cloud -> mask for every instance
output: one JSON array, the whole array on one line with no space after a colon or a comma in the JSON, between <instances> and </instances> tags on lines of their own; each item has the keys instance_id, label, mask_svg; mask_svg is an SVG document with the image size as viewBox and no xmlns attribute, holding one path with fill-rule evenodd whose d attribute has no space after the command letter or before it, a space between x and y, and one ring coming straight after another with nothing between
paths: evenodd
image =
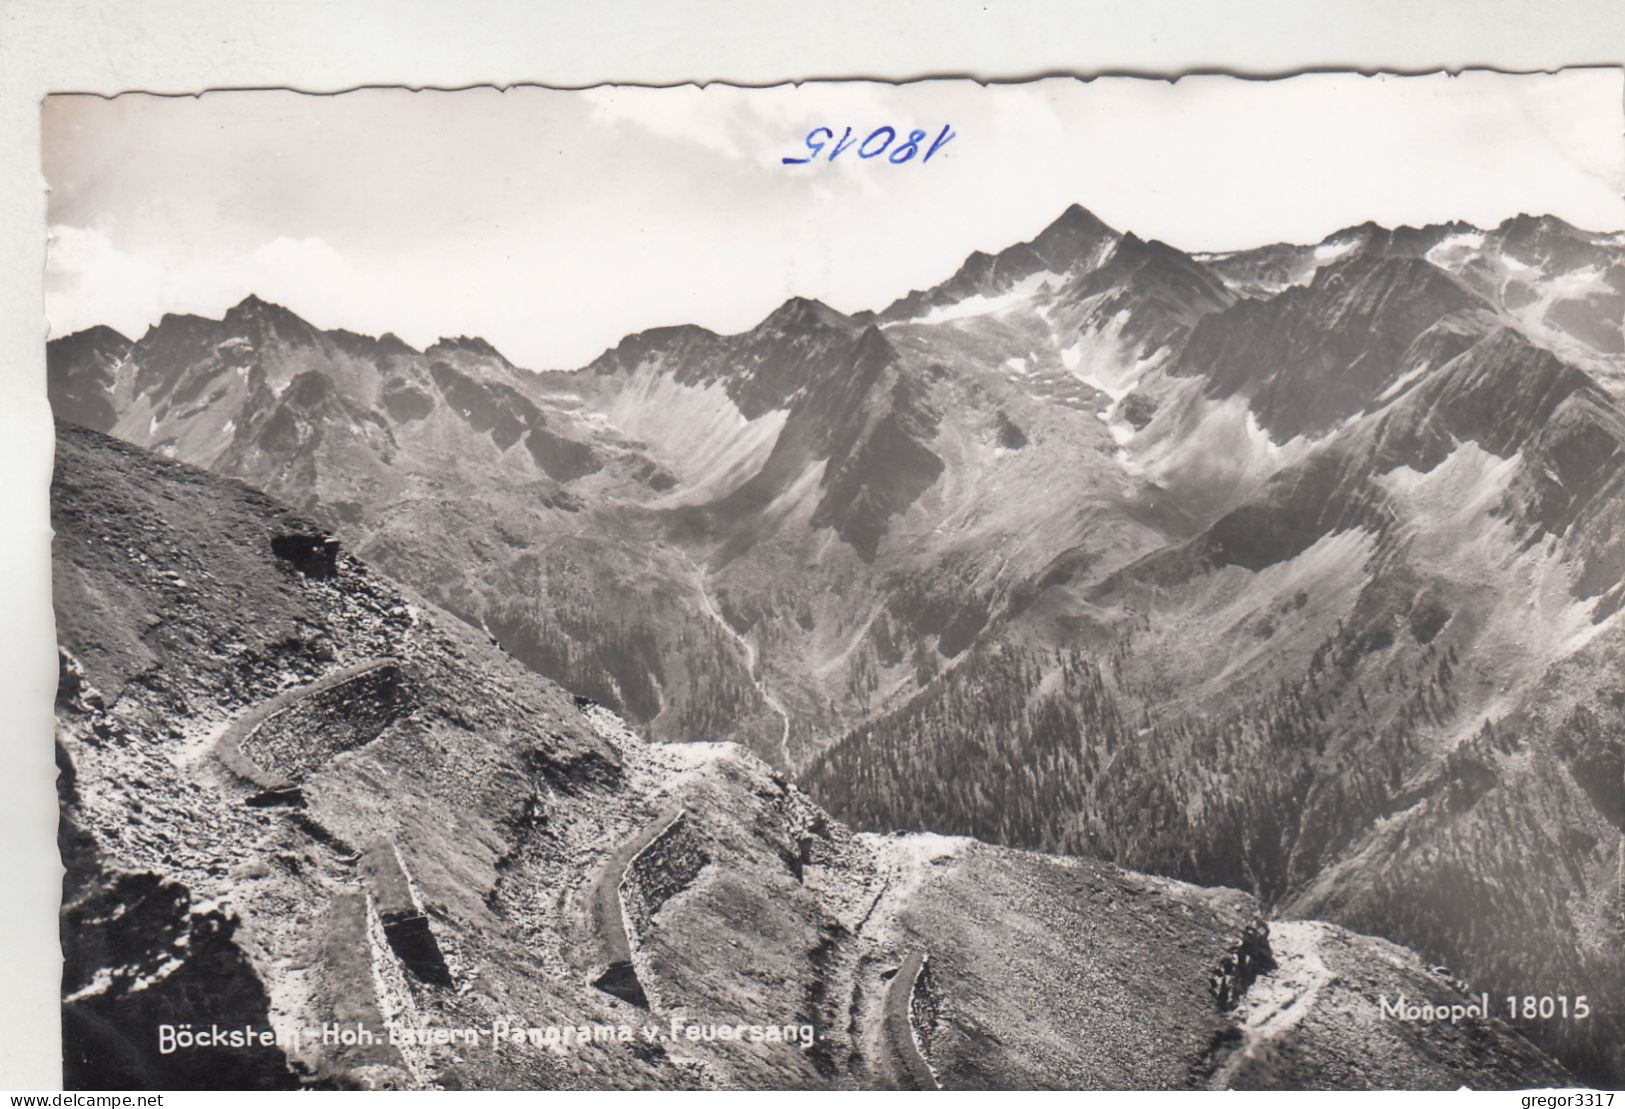
<instances>
[{"instance_id":1,"label":"cloud","mask_svg":"<svg viewBox=\"0 0 1625 1109\"><path fill-rule=\"evenodd\" d=\"M259 246L246 259L236 284L246 285L266 299L292 307L295 303L320 306L323 314L343 320L370 307L373 298L366 295L367 282L348 259L319 237L294 238L280 236Z\"/></svg>"},{"instance_id":2,"label":"cloud","mask_svg":"<svg viewBox=\"0 0 1625 1109\"><path fill-rule=\"evenodd\" d=\"M68 334L96 324L107 324L128 335L137 335L161 313L157 275L149 262L119 250L102 230L58 224L49 229L48 258L45 286L46 312L52 337Z\"/></svg>"},{"instance_id":3,"label":"cloud","mask_svg":"<svg viewBox=\"0 0 1625 1109\"><path fill-rule=\"evenodd\" d=\"M731 127L720 124L712 105L719 99L715 93L706 102L707 90L694 86L658 89L638 87L603 86L583 91L581 95L590 108L592 122L607 129L633 128L645 133L733 158L743 156Z\"/></svg>"},{"instance_id":4,"label":"cloud","mask_svg":"<svg viewBox=\"0 0 1625 1109\"><path fill-rule=\"evenodd\" d=\"M823 84L814 98L791 84L752 89L721 85L662 88L604 86L579 93L590 107L590 120L606 129L626 128L702 152L779 169L782 157L805 154L804 138L814 127L830 126L838 137L849 125L859 140L877 126L892 125L906 134L910 121L898 117L899 98L919 97L919 91L901 92L897 86L877 82L852 81ZM862 163L850 156L833 166L834 170L854 171Z\"/></svg>"},{"instance_id":5,"label":"cloud","mask_svg":"<svg viewBox=\"0 0 1625 1109\"><path fill-rule=\"evenodd\" d=\"M348 320L372 307L367 283L350 261L321 238L277 236L238 256L179 246L153 258L124 250L99 228L61 224L50 227L46 281L46 311L52 337L104 323L134 338L168 312L219 314L251 293L285 305L316 322Z\"/></svg>"}]
</instances>

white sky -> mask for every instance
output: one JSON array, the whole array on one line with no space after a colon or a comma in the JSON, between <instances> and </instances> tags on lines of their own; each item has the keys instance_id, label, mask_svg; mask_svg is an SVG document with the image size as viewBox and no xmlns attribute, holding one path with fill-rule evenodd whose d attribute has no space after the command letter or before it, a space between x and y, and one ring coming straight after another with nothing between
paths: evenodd
<instances>
[{"instance_id":1,"label":"white sky","mask_svg":"<svg viewBox=\"0 0 1625 1109\"><path fill-rule=\"evenodd\" d=\"M1053 80L988 88L971 81L809 84L771 88L420 91L368 90L327 97L261 90L190 97L50 97L43 111L52 241L45 289L53 336L105 322L136 338L166 311L217 315L252 291L323 326L397 335L420 347L443 335L478 334L531 368L577 367L631 331L687 321L729 333L751 326L791 294L815 297L847 312L876 307L948 276L972 249L995 251L1033 235L1075 201L1116 227L1197 251L1311 240L1370 218L1389 226L1463 219L1487 227L1519 212L1550 213L1596 231L1625 228L1625 82L1619 69L1587 69L1546 76L1372 77L1320 74L1267 83L1229 78ZM929 164L858 160L850 149L833 164L781 165L813 126L939 130L947 122L958 134Z\"/></svg>"}]
</instances>

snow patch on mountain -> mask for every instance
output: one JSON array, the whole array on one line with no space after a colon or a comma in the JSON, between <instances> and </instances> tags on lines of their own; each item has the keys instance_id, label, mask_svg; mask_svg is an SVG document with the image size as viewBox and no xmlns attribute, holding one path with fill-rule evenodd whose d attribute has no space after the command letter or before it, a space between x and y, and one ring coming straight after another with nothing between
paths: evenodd
<instances>
[{"instance_id":1,"label":"snow patch on mountain","mask_svg":"<svg viewBox=\"0 0 1625 1109\"><path fill-rule=\"evenodd\" d=\"M1444 260L1461 253L1476 251L1483 247L1485 240L1484 232L1475 230L1463 230L1445 236L1423 255L1427 260L1436 264L1444 264Z\"/></svg>"},{"instance_id":2,"label":"snow patch on mountain","mask_svg":"<svg viewBox=\"0 0 1625 1109\"><path fill-rule=\"evenodd\" d=\"M1318 245L1313 252L1313 256L1317 264L1323 265L1336 260L1346 255L1356 247L1358 240L1350 239L1339 242L1328 242Z\"/></svg>"},{"instance_id":3,"label":"snow patch on mountain","mask_svg":"<svg viewBox=\"0 0 1625 1109\"><path fill-rule=\"evenodd\" d=\"M948 322L992 314L1001 314L1026 304L1039 294L1053 291L1065 280L1063 276L1049 271L1041 271L1022 278L1013 284L1004 292L990 296L978 293L951 304L936 306L923 315L904 322L918 324L932 324Z\"/></svg>"},{"instance_id":4,"label":"snow patch on mountain","mask_svg":"<svg viewBox=\"0 0 1625 1109\"><path fill-rule=\"evenodd\" d=\"M1586 297L1595 294L1608 294L1613 292L1606 279L1606 274L1602 267L1593 265L1573 270L1553 277L1543 291L1547 293L1546 300L1571 299Z\"/></svg>"},{"instance_id":5,"label":"snow patch on mountain","mask_svg":"<svg viewBox=\"0 0 1625 1109\"><path fill-rule=\"evenodd\" d=\"M1123 331L1130 321L1130 313L1125 308L1112 315L1102 327L1082 332L1073 343L1061 351L1062 365L1082 382L1107 395L1115 404L1134 389L1153 360L1133 357L1131 345L1124 338Z\"/></svg>"},{"instance_id":6,"label":"snow patch on mountain","mask_svg":"<svg viewBox=\"0 0 1625 1109\"><path fill-rule=\"evenodd\" d=\"M1432 368L1431 364L1425 361L1404 372L1391 383L1376 399L1378 403L1385 402L1399 395L1423 374ZM1348 423L1359 417L1355 415Z\"/></svg>"},{"instance_id":7,"label":"snow patch on mountain","mask_svg":"<svg viewBox=\"0 0 1625 1109\"><path fill-rule=\"evenodd\" d=\"M628 436L645 442L657 457L678 477L681 486L672 493L674 500L722 498L757 471L765 461L786 421L787 412L779 408L748 421L718 381L700 386L681 384L657 361L643 363L614 397L604 416L610 424Z\"/></svg>"},{"instance_id":8,"label":"snow patch on mountain","mask_svg":"<svg viewBox=\"0 0 1625 1109\"><path fill-rule=\"evenodd\" d=\"M1213 512L1219 513L1260 487L1269 476L1305 456L1314 445L1302 435L1280 445L1273 441L1240 395L1217 399L1202 396L1191 386L1186 386L1164 403L1164 410L1136 437L1131 457L1139 472L1194 503L1207 503Z\"/></svg>"}]
</instances>

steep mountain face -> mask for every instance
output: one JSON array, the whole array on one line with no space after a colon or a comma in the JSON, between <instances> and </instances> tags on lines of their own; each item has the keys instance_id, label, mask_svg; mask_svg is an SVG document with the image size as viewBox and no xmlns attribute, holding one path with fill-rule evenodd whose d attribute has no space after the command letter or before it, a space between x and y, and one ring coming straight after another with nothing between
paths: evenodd
<instances>
[{"instance_id":1,"label":"steep mountain face","mask_svg":"<svg viewBox=\"0 0 1625 1109\"><path fill-rule=\"evenodd\" d=\"M1452 274L1542 343L1576 364L1616 382L1625 368L1621 321L1625 316L1625 235L1585 232L1551 216L1519 215L1486 232L1461 222L1389 230L1370 223L1342 231L1313 246L1276 245L1226 254L1198 257L1233 287L1249 296L1274 295L1289 287L1309 283L1320 268L1345 256L1363 254L1422 259Z\"/></svg>"},{"instance_id":2,"label":"steep mountain face","mask_svg":"<svg viewBox=\"0 0 1625 1109\"><path fill-rule=\"evenodd\" d=\"M978 297L984 300L1002 295L1019 286L1030 285L1034 276L1047 274L1057 276L1097 268L1122 237L1081 206L1074 203L1035 239L1007 248L996 255L974 252L951 278L930 290L916 290L897 300L880 315L891 320L911 319L954 307Z\"/></svg>"},{"instance_id":3,"label":"steep mountain face","mask_svg":"<svg viewBox=\"0 0 1625 1109\"><path fill-rule=\"evenodd\" d=\"M906 705L859 727L802 775L812 791L861 826L922 827L1100 855L1187 879L1248 887L1287 912L1311 911L1411 943L1492 989L1518 992L1532 979L1618 998L1621 828L1611 815L1612 763L1576 763L1560 726L1530 718L1559 672L1585 673L1571 709L1610 751L1625 741L1615 672L1585 658L1617 651L1625 423L1605 381L1565 362L1462 280L1415 256L1349 250L1297 285L1205 315L1171 361L1142 373L1135 390L1155 407L1145 427L1122 433L1121 465L1159 478L1167 495L1202 501L1211 522L1119 568L1101 568L1086 551L1062 556L1025 587L965 663ZM1597 1022L1534 1031L1604 1081L1618 1081L1617 1000ZM1216 481L1199 453L1230 448L1251 458ZM1489 926L1496 896L1520 888L1526 908ZM1246 432L1232 433L1239 398Z\"/></svg>"},{"instance_id":4,"label":"steep mountain face","mask_svg":"<svg viewBox=\"0 0 1625 1109\"><path fill-rule=\"evenodd\" d=\"M730 744L647 745L605 710L578 704L454 618L333 547L312 523L256 491L85 430L62 428L54 483L55 589L63 664L57 707L63 813L66 1084L71 1088L447 1088L1148 1088L1374 1086L1498 1088L1572 1083L1566 1070L1500 1021L1436 1027L1377 1017L1383 997L1445 1008L1471 1003L1460 987L1396 946L1321 925L1266 926L1252 897L939 835L855 835L750 753ZM251 1041L163 1050L164 1034L181 1029L249 1030Z\"/></svg>"},{"instance_id":5,"label":"steep mountain face","mask_svg":"<svg viewBox=\"0 0 1625 1109\"><path fill-rule=\"evenodd\" d=\"M932 439L937 423L920 386L899 372L898 353L873 325L864 326L816 302L792 300L742 337L722 337L704 333L634 336L587 368L610 395L639 394L642 378L665 376L667 363L678 368L669 383L697 392L718 387L744 424L776 417L777 434L754 470L732 487L704 472L716 467L716 459L690 460L683 472L702 475L701 492L679 489L662 508L701 541L723 542L729 557L738 557L771 532L759 519L772 506L788 509L798 482L820 466L812 510L813 527L831 527L861 558L871 562L893 516L905 511L941 475L942 461L921 442ZM648 404L625 417L665 454L682 456L685 442L711 452L716 447L697 442L688 421L656 421Z\"/></svg>"},{"instance_id":6,"label":"steep mountain face","mask_svg":"<svg viewBox=\"0 0 1625 1109\"><path fill-rule=\"evenodd\" d=\"M1291 288L1268 300L1247 300L1201 319L1170 373L1204 376L1209 397L1246 396L1249 409L1272 440L1284 443L1300 436L1320 437L1376 400L1406 372L1450 354L1447 337L1459 332L1449 318L1478 306L1476 299L1452 278L1424 261L1360 256L1319 269L1308 286ZM1416 349L1426 332L1430 340Z\"/></svg>"},{"instance_id":7,"label":"steep mountain face","mask_svg":"<svg viewBox=\"0 0 1625 1109\"><path fill-rule=\"evenodd\" d=\"M692 605L673 604L671 580L687 583L687 568L675 565L666 579L645 572L638 528L585 522L605 498L654 496L674 480L658 463L617 437L584 423L571 398L551 396L482 339L449 338L419 353L391 335L378 338L318 330L284 309L250 298L218 320L169 316L115 360L112 347L77 336L52 344L53 381L87 399L59 410L69 420L90 405L111 406L118 418L89 423L151 449L246 479L338 528L348 542L412 581L440 603L498 634L532 666L638 718L654 718L673 700L673 727L687 734L727 733L729 722L763 710L730 640Z\"/></svg>"},{"instance_id":8,"label":"steep mountain face","mask_svg":"<svg viewBox=\"0 0 1625 1109\"><path fill-rule=\"evenodd\" d=\"M110 431L119 418L112 399L117 371L127 356L132 345L130 340L111 328L99 326L53 341L52 371L48 376L48 398L57 419L102 431Z\"/></svg>"},{"instance_id":9,"label":"steep mountain face","mask_svg":"<svg viewBox=\"0 0 1625 1109\"><path fill-rule=\"evenodd\" d=\"M1198 256L1112 230L1077 206L1027 243L972 257L944 283L855 317L797 298L738 336L676 326L630 336L582 371L529 374L476 340L445 341L420 354L393 340L322 332L255 300L214 322L171 316L129 348L89 333L52 344L53 398L124 439L245 479L333 526L350 547L488 633L517 659L665 740L740 740L858 828L964 834L1014 846L1087 854L1188 881L1245 888L1275 913L1312 913L1405 944L1498 993L1590 993L1594 1017L1522 1026L1591 1080L1625 1076L1619 989L1622 908L1616 757L1625 744L1615 661L1625 600L1625 429L1620 342L1625 239L1523 216L1496 227L1348 228L1317 244Z\"/></svg>"}]
</instances>

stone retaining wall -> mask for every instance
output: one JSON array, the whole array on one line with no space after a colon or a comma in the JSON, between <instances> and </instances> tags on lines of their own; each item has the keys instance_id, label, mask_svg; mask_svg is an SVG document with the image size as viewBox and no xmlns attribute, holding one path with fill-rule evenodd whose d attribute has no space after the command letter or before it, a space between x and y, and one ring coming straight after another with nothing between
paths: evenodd
<instances>
[{"instance_id":1,"label":"stone retaining wall","mask_svg":"<svg viewBox=\"0 0 1625 1109\"><path fill-rule=\"evenodd\" d=\"M398 664L380 661L331 684L318 683L289 693L287 700L247 728L239 743L240 752L260 770L278 779L296 783L340 753L370 743L407 710L406 682Z\"/></svg>"},{"instance_id":2,"label":"stone retaining wall","mask_svg":"<svg viewBox=\"0 0 1625 1109\"><path fill-rule=\"evenodd\" d=\"M685 813L678 813L627 865L619 889L629 941L634 948L649 929L653 916L665 902L692 883L709 860L690 831Z\"/></svg>"}]
</instances>

